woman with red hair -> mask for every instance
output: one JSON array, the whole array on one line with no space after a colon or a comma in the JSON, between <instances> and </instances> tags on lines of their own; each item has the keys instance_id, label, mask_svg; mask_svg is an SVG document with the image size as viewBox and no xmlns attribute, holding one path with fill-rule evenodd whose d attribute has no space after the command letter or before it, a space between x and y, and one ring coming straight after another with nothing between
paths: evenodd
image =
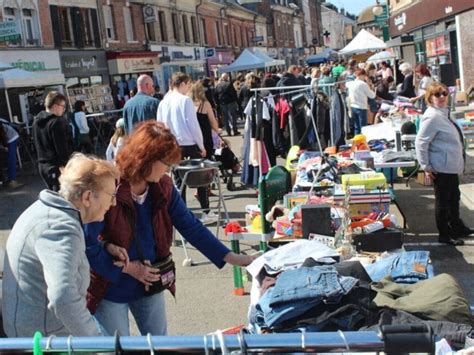
<instances>
[{"instance_id":1,"label":"woman with red hair","mask_svg":"<svg viewBox=\"0 0 474 355\"><path fill-rule=\"evenodd\" d=\"M416 66L415 71L416 79L419 80L417 90L417 96L409 99L411 103L419 102L419 107L424 113L427 108L427 104L425 98L426 91L429 85L433 83L432 77L427 65L424 63L420 63Z\"/></svg>"},{"instance_id":2,"label":"woman with red hair","mask_svg":"<svg viewBox=\"0 0 474 355\"><path fill-rule=\"evenodd\" d=\"M220 269L227 263L234 265L246 266L254 259L250 256L235 254L225 246L188 210L168 174L173 166L181 160L181 150L174 136L164 124L153 121L147 121L137 127L118 154L115 162L121 177L116 197L117 203L107 213L103 223L85 226L90 250L99 238L104 243L112 243L127 249L129 261L124 265L114 265L114 260L106 254L88 255L92 270L91 283L88 292L88 307L109 334L113 334L117 329L123 337L129 334L129 322L128 315L129 309L136 321L141 334L166 335L167 329L164 292L154 292L150 287L160 279L160 270L150 266L171 258L172 226ZM173 272L167 275L166 287L174 294L175 289ZM164 275L161 283L165 285Z\"/></svg>"}]
</instances>

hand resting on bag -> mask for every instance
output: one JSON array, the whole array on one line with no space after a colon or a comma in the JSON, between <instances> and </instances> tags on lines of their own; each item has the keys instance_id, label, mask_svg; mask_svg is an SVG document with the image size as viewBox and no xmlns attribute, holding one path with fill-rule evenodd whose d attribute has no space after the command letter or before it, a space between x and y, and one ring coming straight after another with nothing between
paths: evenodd
<instances>
[{"instance_id":1,"label":"hand resting on bag","mask_svg":"<svg viewBox=\"0 0 474 355\"><path fill-rule=\"evenodd\" d=\"M136 261L130 262L124 267L122 271L128 274L136 279L145 285L145 290L147 290L149 285L151 286L153 282L156 282L160 280L160 270L156 268L151 267L149 260L145 260L146 265L140 261Z\"/></svg>"}]
</instances>

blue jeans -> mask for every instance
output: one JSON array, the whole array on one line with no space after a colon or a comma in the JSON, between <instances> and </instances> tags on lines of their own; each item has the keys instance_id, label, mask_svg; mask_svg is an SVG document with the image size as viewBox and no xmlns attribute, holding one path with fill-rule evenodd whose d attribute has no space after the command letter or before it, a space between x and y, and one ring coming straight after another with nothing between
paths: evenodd
<instances>
[{"instance_id":1,"label":"blue jeans","mask_svg":"<svg viewBox=\"0 0 474 355\"><path fill-rule=\"evenodd\" d=\"M333 303L339 303L343 295L345 295L357 284L357 279L350 277L340 277L334 266L317 266L315 267L301 267L297 269L287 270L280 275L274 288L268 290L262 297L259 302L260 309L264 316L265 324L269 327L276 326L286 320L297 317L321 302L328 304Z\"/></svg>"},{"instance_id":2,"label":"blue jeans","mask_svg":"<svg viewBox=\"0 0 474 355\"><path fill-rule=\"evenodd\" d=\"M11 181L16 180L17 174L16 168L17 162L17 153L18 139L17 139L12 142L8 143L8 154L7 158L8 170L8 180Z\"/></svg>"},{"instance_id":3,"label":"blue jeans","mask_svg":"<svg viewBox=\"0 0 474 355\"><path fill-rule=\"evenodd\" d=\"M407 252L397 253L381 259L375 263L366 266L366 271L374 282L377 282L387 276L391 276L396 283L415 283L421 280L433 277L433 266L428 264L429 260L429 251L409 251Z\"/></svg>"},{"instance_id":4,"label":"blue jeans","mask_svg":"<svg viewBox=\"0 0 474 355\"><path fill-rule=\"evenodd\" d=\"M128 311L130 310L135 319L141 335L145 335L150 332L153 335L167 335L167 323L166 316L164 291L150 296L146 296L132 302L126 303L118 303L106 300L101 301L94 316L103 327L108 334L114 334L115 330L118 330L121 336L130 336Z\"/></svg>"},{"instance_id":5,"label":"blue jeans","mask_svg":"<svg viewBox=\"0 0 474 355\"><path fill-rule=\"evenodd\" d=\"M237 103L230 103L228 104L221 104L222 115L223 115L226 130L229 134L233 129L234 133L237 131L236 121L237 111Z\"/></svg>"},{"instance_id":6,"label":"blue jeans","mask_svg":"<svg viewBox=\"0 0 474 355\"><path fill-rule=\"evenodd\" d=\"M360 109L352 107L351 109L352 115L352 117L354 121L354 134L360 134L361 132L362 127L363 127L367 125L368 117L368 111L365 109Z\"/></svg>"}]
</instances>

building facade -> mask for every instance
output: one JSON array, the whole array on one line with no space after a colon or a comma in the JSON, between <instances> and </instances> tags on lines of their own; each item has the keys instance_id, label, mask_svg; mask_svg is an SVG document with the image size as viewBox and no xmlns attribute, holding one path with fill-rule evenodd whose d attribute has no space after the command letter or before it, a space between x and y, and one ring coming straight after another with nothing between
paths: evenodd
<instances>
[{"instance_id":1,"label":"building facade","mask_svg":"<svg viewBox=\"0 0 474 355\"><path fill-rule=\"evenodd\" d=\"M472 39L474 3L469 0L461 0L448 2L440 0L406 0L401 4L397 4L397 1L390 1L391 11L389 22L390 37L400 42L397 48L402 59L409 60L413 64L424 62L428 64L433 74L441 79L444 84L451 86L456 85L458 79L462 90L467 89L474 80L474 60L472 55L474 48ZM410 41L402 42L403 38L409 38ZM428 5L431 10L426 12Z\"/></svg>"},{"instance_id":2,"label":"building facade","mask_svg":"<svg viewBox=\"0 0 474 355\"><path fill-rule=\"evenodd\" d=\"M336 50L344 47L352 40L356 24L354 20L346 16L341 9L341 12L336 8L332 8L322 5L322 10L323 38L324 36L323 42L325 46Z\"/></svg>"}]
</instances>

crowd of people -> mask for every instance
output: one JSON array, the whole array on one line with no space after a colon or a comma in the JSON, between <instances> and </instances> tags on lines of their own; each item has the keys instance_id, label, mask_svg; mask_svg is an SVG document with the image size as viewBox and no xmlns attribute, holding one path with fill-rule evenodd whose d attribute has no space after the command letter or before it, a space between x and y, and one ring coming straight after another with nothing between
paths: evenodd
<instances>
[{"instance_id":1,"label":"crowd of people","mask_svg":"<svg viewBox=\"0 0 474 355\"><path fill-rule=\"evenodd\" d=\"M310 97L320 90L329 97L333 90L342 90L347 98L352 132L347 135L359 134L364 126L372 122L381 100L393 100L394 71L386 61L379 65L341 61L332 65L326 64L311 69L293 66L284 71L239 74L234 81L225 73L215 83L209 77L194 82L188 74L176 73L171 78L169 91L160 99L156 97L153 81L147 74L137 78L137 92L125 104L122 118L117 121L104 160L91 156L92 149L84 102L76 102L72 119L78 133L75 154L69 141L70 122L65 116L67 98L59 92L50 92L45 101L45 109L34 119L33 136L38 157L39 171L46 188L40 194L38 200L22 213L14 225L7 243L3 290L3 322L7 336L15 337L32 336L35 330L47 335L112 335L117 329L121 335L130 335L128 313L132 313L142 334L167 334L164 290L175 292L174 268L170 267L166 276L157 265L172 265L171 247L173 227L220 269L226 264L247 266L254 258L233 253L203 225L217 221L217 216L209 209L209 188L198 188L198 199L204 212L200 220L185 206L185 197L179 195L180 177L175 175L175 186L170 176L175 165L185 158L212 158L223 129L229 135L239 136L239 117L252 114L253 88L268 88L266 100L286 87L307 85ZM436 217L441 242L457 245L461 244L460 237L471 233L459 217L459 182L457 175L463 171L462 138L450 122L446 109L448 90L443 84L433 83L426 65L420 63L415 70L406 62L400 68L398 96L403 96L426 111L417 142L418 159L423 168L435 181ZM13 163L19 136L2 123L0 137L9 154L9 181L12 186L17 182ZM271 112L263 110L263 118L268 119Z\"/></svg>"}]
</instances>

